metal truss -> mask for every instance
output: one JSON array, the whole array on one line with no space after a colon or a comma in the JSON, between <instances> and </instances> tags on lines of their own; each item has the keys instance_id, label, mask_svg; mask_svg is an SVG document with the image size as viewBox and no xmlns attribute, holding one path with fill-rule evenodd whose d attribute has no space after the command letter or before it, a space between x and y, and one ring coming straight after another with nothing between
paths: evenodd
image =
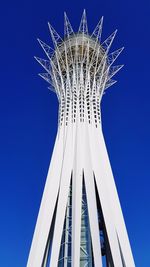
<instances>
[{"instance_id":1,"label":"metal truss","mask_svg":"<svg viewBox=\"0 0 150 267\"><path fill-rule=\"evenodd\" d=\"M49 60L45 60L35 57L37 60L48 73L48 78L44 75L39 75L46 80L53 87L56 92L58 97L65 95L66 91L66 85L67 81L70 85L70 94L72 91L72 74L75 70L75 75L76 81L80 81L80 73L83 72L83 77L86 84L86 78L89 74L91 80L94 78L97 83L97 87L101 86L99 83L100 77L105 75L107 71L117 58L122 51L124 49L122 48L110 54L108 54L112 43L115 37L117 31L111 34L105 41L101 42L101 38L103 21L103 16L100 20L95 29L91 35L88 32L87 19L85 10L84 10L80 24L78 32L74 33L73 29L65 12L64 15L64 38L63 40L53 27L48 23L49 28L52 40L54 45L54 49L49 46L39 39L38 40L40 44L47 56ZM108 83L110 76L108 71L108 75L106 81ZM105 68L102 73L102 67L105 63ZM116 71L113 72L115 73L111 72L111 76L115 75ZM109 87L104 85L104 89Z\"/></svg>"},{"instance_id":2,"label":"metal truss","mask_svg":"<svg viewBox=\"0 0 150 267\"><path fill-rule=\"evenodd\" d=\"M80 98L79 105L83 105L80 111L82 120L83 122L85 117L84 108L85 104L89 109L88 121L91 122L91 118L94 117L95 123L100 122L100 112L98 106L99 106L103 95L106 89L117 82L111 78L123 67L123 65L115 66L113 64L123 50L123 47L109 54L109 51L117 31L114 31L103 43L101 40L103 21L103 17L102 17L91 35L88 32L86 13L84 9L78 32L75 34L66 13L64 13L64 38L63 40L53 27L48 23L49 28L54 47L53 49L38 38L38 41L47 56L47 60L36 57L35 58L47 72L45 73L39 73L39 76L49 83L50 86L48 87L51 91L56 92L60 104L59 111L59 125L60 127L63 123L68 124L68 110L71 106L72 114L72 121L76 122L76 102L72 99ZM93 113L94 109L98 109L96 115ZM82 102L85 98L84 107Z\"/></svg>"}]
</instances>

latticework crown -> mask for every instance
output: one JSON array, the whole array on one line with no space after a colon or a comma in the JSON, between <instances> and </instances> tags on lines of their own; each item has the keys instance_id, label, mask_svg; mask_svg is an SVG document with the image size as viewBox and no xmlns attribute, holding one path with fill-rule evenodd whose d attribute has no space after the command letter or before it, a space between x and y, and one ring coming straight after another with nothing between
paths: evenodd
<instances>
[{"instance_id":1,"label":"latticework crown","mask_svg":"<svg viewBox=\"0 0 150 267\"><path fill-rule=\"evenodd\" d=\"M54 46L54 50L42 41L38 39L39 42L46 54L48 58L47 60L35 57L37 61L41 64L46 71L46 73L40 73L39 75L50 84L49 90L50 89L56 93L60 104L60 120L63 121L65 106L66 108L66 114L68 115L70 106L72 106L72 121L75 121L76 115L76 107L79 101L81 121L84 121L84 104L87 103L87 108L89 112L88 119L90 123L91 119L91 105L93 105L93 111L96 104L97 110L94 115L96 119L100 120L99 108L98 107L105 89L117 82L111 78L124 66L120 65L114 66L112 65L124 48L121 48L109 54L110 47L115 37L117 30L112 33L103 43L101 39L103 21L103 17L102 17L91 35L89 35L85 10L84 9L78 32L75 34L65 12L64 27L64 38L63 40L48 22L50 32ZM65 120L69 120L66 117Z\"/></svg>"}]
</instances>

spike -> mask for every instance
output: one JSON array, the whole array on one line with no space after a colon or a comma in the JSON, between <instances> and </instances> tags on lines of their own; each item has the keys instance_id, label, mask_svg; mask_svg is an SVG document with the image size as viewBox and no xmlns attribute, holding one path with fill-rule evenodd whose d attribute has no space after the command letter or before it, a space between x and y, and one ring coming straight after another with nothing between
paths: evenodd
<instances>
[{"instance_id":1,"label":"spike","mask_svg":"<svg viewBox=\"0 0 150 267\"><path fill-rule=\"evenodd\" d=\"M49 90L55 93L56 93L55 89L53 88L55 87L48 87Z\"/></svg>"},{"instance_id":2,"label":"spike","mask_svg":"<svg viewBox=\"0 0 150 267\"><path fill-rule=\"evenodd\" d=\"M106 82L105 86L105 90L109 88L111 86L117 82L118 81L110 79Z\"/></svg>"},{"instance_id":3,"label":"spike","mask_svg":"<svg viewBox=\"0 0 150 267\"><path fill-rule=\"evenodd\" d=\"M100 90L99 88L100 96L100 101L101 101L105 88L106 83L108 79L107 80L108 68L105 73L107 74L105 76L103 75L100 80Z\"/></svg>"},{"instance_id":4,"label":"spike","mask_svg":"<svg viewBox=\"0 0 150 267\"><path fill-rule=\"evenodd\" d=\"M38 75L42 78L53 86L54 86L53 83L53 82L49 73L39 73Z\"/></svg>"},{"instance_id":5,"label":"spike","mask_svg":"<svg viewBox=\"0 0 150 267\"><path fill-rule=\"evenodd\" d=\"M51 75L48 73L39 73L38 75L41 77L51 85L52 86L47 88L57 94L58 99L59 99L59 95L57 90L55 88L55 84L52 80Z\"/></svg>"},{"instance_id":6,"label":"spike","mask_svg":"<svg viewBox=\"0 0 150 267\"><path fill-rule=\"evenodd\" d=\"M39 43L43 49L49 59L50 59L53 54L54 54L54 50L49 46L38 38L39 39L37 39Z\"/></svg>"},{"instance_id":7,"label":"spike","mask_svg":"<svg viewBox=\"0 0 150 267\"><path fill-rule=\"evenodd\" d=\"M114 39L117 32L117 30L115 30L101 45L105 50L105 52L102 58L102 60L97 70L97 72L98 72L100 68L102 63L104 62L107 57L108 52ZM110 67L112 65L115 60L117 58L123 49L124 48L120 48L120 50L118 50L109 55L110 57L111 58L112 56L112 62L110 63ZM109 64L109 59L108 58L108 62ZM114 57L116 56L116 58ZM110 62L111 60L110 58Z\"/></svg>"},{"instance_id":8,"label":"spike","mask_svg":"<svg viewBox=\"0 0 150 267\"><path fill-rule=\"evenodd\" d=\"M96 27L93 32L91 36L91 37L95 37L97 40L98 41L100 42L101 40L102 29L103 23L103 16L102 16Z\"/></svg>"},{"instance_id":9,"label":"spike","mask_svg":"<svg viewBox=\"0 0 150 267\"><path fill-rule=\"evenodd\" d=\"M81 33L88 34L88 29L87 22L86 13L85 9L84 9L80 24L79 28L78 33Z\"/></svg>"},{"instance_id":10,"label":"spike","mask_svg":"<svg viewBox=\"0 0 150 267\"><path fill-rule=\"evenodd\" d=\"M117 32L117 30L115 30L102 44L102 46L106 52L107 54L109 50L114 39Z\"/></svg>"},{"instance_id":11,"label":"spike","mask_svg":"<svg viewBox=\"0 0 150 267\"><path fill-rule=\"evenodd\" d=\"M48 24L51 36L54 46L55 47L56 47L61 43L63 42L62 38L60 36L51 25L48 21Z\"/></svg>"},{"instance_id":12,"label":"spike","mask_svg":"<svg viewBox=\"0 0 150 267\"><path fill-rule=\"evenodd\" d=\"M64 14L64 36L68 38L72 35L74 35L74 32L71 25L66 13L65 11ZM69 38L70 55L71 55L72 64L73 62L73 56L71 46L71 42ZM66 50L65 48L65 52L66 54ZM65 45L65 42L64 43ZM65 47L66 49L66 46Z\"/></svg>"},{"instance_id":13,"label":"spike","mask_svg":"<svg viewBox=\"0 0 150 267\"><path fill-rule=\"evenodd\" d=\"M109 66L111 66L115 61L122 51L123 51L124 47L121 48L115 51L110 54L109 54L107 58Z\"/></svg>"},{"instance_id":14,"label":"spike","mask_svg":"<svg viewBox=\"0 0 150 267\"><path fill-rule=\"evenodd\" d=\"M57 68L52 60L50 58L50 62L49 60L42 59L38 57L34 57L38 62L47 72L51 74L52 72L53 74L53 70L54 71L60 75L60 74Z\"/></svg>"},{"instance_id":15,"label":"spike","mask_svg":"<svg viewBox=\"0 0 150 267\"><path fill-rule=\"evenodd\" d=\"M109 68L108 77L107 81L113 77L124 65L116 65L118 66L113 66Z\"/></svg>"},{"instance_id":16,"label":"spike","mask_svg":"<svg viewBox=\"0 0 150 267\"><path fill-rule=\"evenodd\" d=\"M50 72L51 68L50 61L48 60L42 59L38 57L34 57L43 68L48 72Z\"/></svg>"},{"instance_id":17,"label":"spike","mask_svg":"<svg viewBox=\"0 0 150 267\"><path fill-rule=\"evenodd\" d=\"M57 50L55 50L55 53L58 54L61 59L64 69L66 68L65 65L65 63L63 59L62 58L61 51L60 53L59 46L60 44L64 43L63 39L62 39L52 26L51 27L50 23L48 23L49 28L52 40L55 48L57 48Z\"/></svg>"},{"instance_id":18,"label":"spike","mask_svg":"<svg viewBox=\"0 0 150 267\"><path fill-rule=\"evenodd\" d=\"M64 12L64 36L69 37L69 36L74 34L74 32L72 28L71 24L67 16L66 12Z\"/></svg>"}]
</instances>

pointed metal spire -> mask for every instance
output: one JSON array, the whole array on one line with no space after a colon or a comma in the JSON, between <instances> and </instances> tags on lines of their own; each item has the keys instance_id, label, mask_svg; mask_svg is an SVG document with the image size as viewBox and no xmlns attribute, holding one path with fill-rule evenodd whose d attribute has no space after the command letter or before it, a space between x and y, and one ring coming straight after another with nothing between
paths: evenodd
<instances>
[{"instance_id":1,"label":"pointed metal spire","mask_svg":"<svg viewBox=\"0 0 150 267\"><path fill-rule=\"evenodd\" d=\"M48 89L53 92L56 93L56 91L54 87L50 87L49 85Z\"/></svg>"},{"instance_id":2,"label":"pointed metal spire","mask_svg":"<svg viewBox=\"0 0 150 267\"><path fill-rule=\"evenodd\" d=\"M116 65L118 66L113 66L109 68L108 78L107 81L113 77L124 65Z\"/></svg>"},{"instance_id":3,"label":"pointed metal spire","mask_svg":"<svg viewBox=\"0 0 150 267\"><path fill-rule=\"evenodd\" d=\"M117 32L117 30L116 30L102 43L102 46L105 50L107 54L109 50L114 39Z\"/></svg>"},{"instance_id":4,"label":"pointed metal spire","mask_svg":"<svg viewBox=\"0 0 150 267\"><path fill-rule=\"evenodd\" d=\"M100 20L94 30L92 34L91 33L91 37L95 37L97 40L98 41L100 42L101 41L101 37L103 24L103 15Z\"/></svg>"},{"instance_id":5,"label":"pointed metal spire","mask_svg":"<svg viewBox=\"0 0 150 267\"><path fill-rule=\"evenodd\" d=\"M54 86L51 76L49 73L39 73L38 75L44 79L46 81L53 86Z\"/></svg>"},{"instance_id":6,"label":"pointed metal spire","mask_svg":"<svg viewBox=\"0 0 150 267\"><path fill-rule=\"evenodd\" d=\"M96 55L96 62L98 59L98 55L97 51L101 50L100 49L100 45L97 50L97 43L100 42L101 42L102 27L103 23L103 15L102 17L94 30L91 36L89 37L93 38L92 37L96 38L94 47L92 55L90 62L90 68L93 64L93 60L95 57ZM96 68L95 69L96 71Z\"/></svg>"},{"instance_id":7,"label":"pointed metal spire","mask_svg":"<svg viewBox=\"0 0 150 267\"><path fill-rule=\"evenodd\" d=\"M49 60L42 59L38 57L34 57L43 68L44 68L49 74L51 70L51 65Z\"/></svg>"},{"instance_id":8,"label":"pointed metal spire","mask_svg":"<svg viewBox=\"0 0 150 267\"><path fill-rule=\"evenodd\" d=\"M100 64L99 65L96 73L98 72L102 64L104 63L108 56L107 53L108 55L109 50L114 39L117 32L117 30L116 30L100 45L104 48L105 52L103 56ZM117 59L117 57L118 57L121 52L123 49L123 48L120 49L121 51L116 50L118 51L116 51L109 55L110 56L110 60L111 62L111 57L113 58L112 60L114 59L115 62L115 54ZM111 66L112 64L113 63L108 64ZM112 54L114 53L114 55Z\"/></svg>"},{"instance_id":9,"label":"pointed metal spire","mask_svg":"<svg viewBox=\"0 0 150 267\"><path fill-rule=\"evenodd\" d=\"M63 59L62 58L61 51L60 53L59 46L61 44L65 42L63 40L60 36L51 25L48 21L48 24L51 36L54 46L56 50L55 51L57 57L57 53L61 59L64 69L65 67L66 69L65 64L65 63Z\"/></svg>"},{"instance_id":10,"label":"pointed metal spire","mask_svg":"<svg viewBox=\"0 0 150 267\"><path fill-rule=\"evenodd\" d=\"M64 36L68 37L69 39L70 35L73 35L74 33L73 29L69 20L67 16L66 12L64 12Z\"/></svg>"},{"instance_id":11,"label":"pointed metal spire","mask_svg":"<svg viewBox=\"0 0 150 267\"><path fill-rule=\"evenodd\" d=\"M56 93L55 87L54 86L54 82L53 82L50 74L46 73L39 73L38 75L50 84L51 86L48 87L48 89L55 93Z\"/></svg>"},{"instance_id":12,"label":"pointed metal spire","mask_svg":"<svg viewBox=\"0 0 150 267\"><path fill-rule=\"evenodd\" d=\"M54 54L54 50L49 46L41 40L39 38L37 39L39 43L43 49L49 59L50 59L53 54Z\"/></svg>"},{"instance_id":13,"label":"pointed metal spire","mask_svg":"<svg viewBox=\"0 0 150 267\"><path fill-rule=\"evenodd\" d=\"M48 21L48 25L50 32L51 36L54 46L54 47L58 47L59 44L63 42L63 40L60 36Z\"/></svg>"},{"instance_id":14,"label":"pointed metal spire","mask_svg":"<svg viewBox=\"0 0 150 267\"><path fill-rule=\"evenodd\" d=\"M78 33L81 33L88 34L88 27L87 22L86 13L85 9L84 9L80 24L79 28Z\"/></svg>"},{"instance_id":15,"label":"pointed metal spire","mask_svg":"<svg viewBox=\"0 0 150 267\"><path fill-rule=\"evenodd\" d=\"M74 34L74 32L70 22L67 16L66 12L64 12L64 37L67 37L69 41L70 53L72 64L73 62L73 55L71 47L71 43L70 36L73 36ZM65 51L66 54L66 45L64 41Z\"/></svg>"},{"instance_id":16,"label":"pointed metal spire","mask_svg":"<svg viewBox=\"0 0 150 267\"><path fill-rule=\"evenodd\" d=\"M110 67L115 61L123 50L125 48L123 47L115 51L108 55L107 60Z\"/></svg>"},{"instance_id":17,"label":"pointed metal spire","mask_svg":"<svg viewBox=\"0 0 150 267\"><path fill-rule=\"evenodd\" d=\"M113 85L118 81L111 79L110 79L106 82L105 86L105 90L109 88L109 87Z\"/></svg>"}]
</instances>

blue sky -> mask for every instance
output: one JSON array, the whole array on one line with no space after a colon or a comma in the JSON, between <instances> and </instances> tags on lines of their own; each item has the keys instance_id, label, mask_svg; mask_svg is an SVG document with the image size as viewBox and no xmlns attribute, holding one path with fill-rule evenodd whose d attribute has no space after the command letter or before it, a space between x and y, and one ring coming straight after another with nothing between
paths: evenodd
<instances>
[{"instance_id":1,"label":"blue sky","mask_svg":"<svg viewBox=\"0 0 150 267\"><path fill-rule=\"evenodd\" d=\"M44 55L36 39L38 37L52 46L46 22L50 21L59 33L63 35L63 12L66 11L76 32L77 31L83 8L86 8L88 18L89 30L91 32L101 16L104 15L103 39L117 28L118 33L113 46L114 50L125 45L125 49L118 60L118 64L125 64L124 68L117 75L118 83L108 90L102 101L102 112L103 130L122 206L135 260L137 267L148 267L150 260L150 119L150 90L149 85L150 69L149 65L150 59L149 49L150 45L150 1L129 0L123 1L116 0L68 1L29 0L23 1L16 0L0 2L0 35L1 39L0 74L1 85L0 92L0 225L0 267L25 267L26 263L45 181L57 129L57 111L58 105L56 96L47 89L47 84L36 75L42 70L33 57L35 55L43 57Z\"/></svg>"}]
</instances>

